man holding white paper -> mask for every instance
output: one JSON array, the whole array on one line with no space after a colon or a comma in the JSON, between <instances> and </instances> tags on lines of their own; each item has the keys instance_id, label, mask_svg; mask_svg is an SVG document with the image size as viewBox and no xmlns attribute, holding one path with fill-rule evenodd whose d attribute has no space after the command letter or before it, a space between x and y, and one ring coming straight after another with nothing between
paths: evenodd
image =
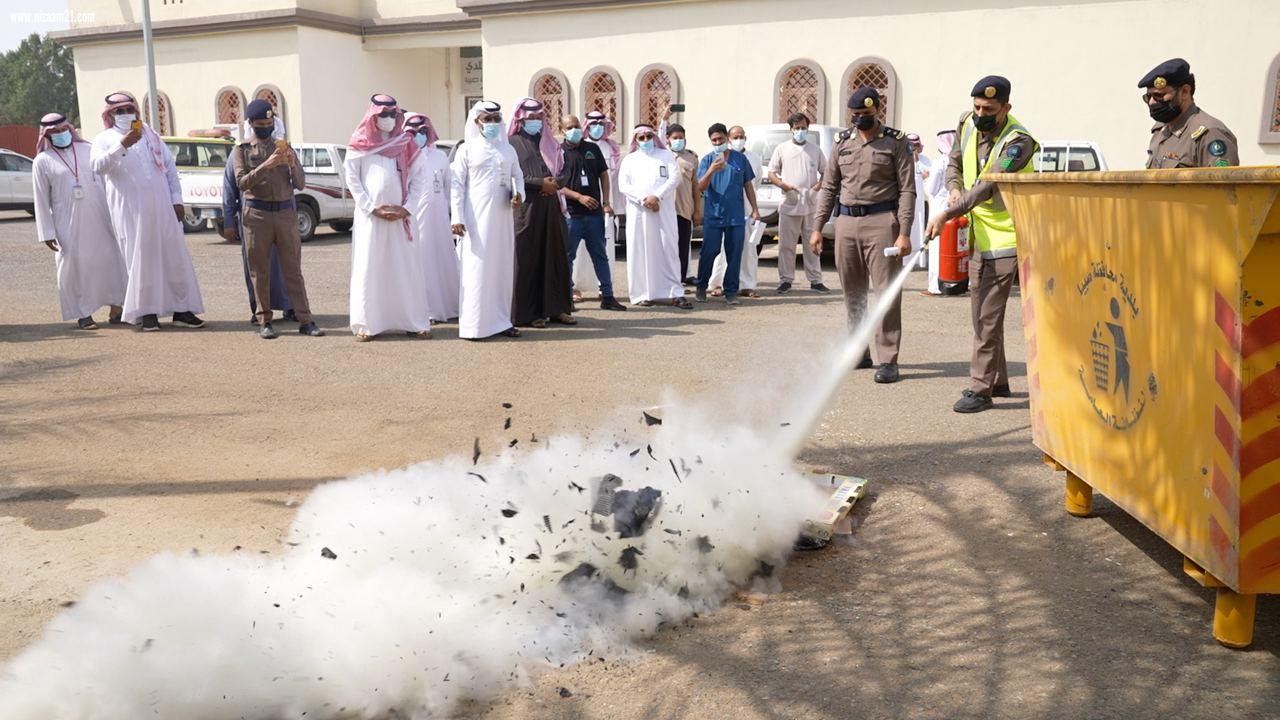
<instances>
[{"instance_id":1,"label":"man holding white paper","mask_svg":"<svg viewBox=\"0 0 1280 720\"><path fill-rule=\"evenodd\" d=\"M816 141L811 142L809 136L809 118L799 112L788 119L793 141L781 144L773 152L768 170L770 182L785 193L779 209L778 263L779 281L777 294L786 294L791 290L795 279L796 262L795 248L798 241L802 247L804 271L812 291L823 293L831 292L823 283L820 259L806 241L814 226L814 198L820 187L826 159Z\"/></svg>"}]
</instances>

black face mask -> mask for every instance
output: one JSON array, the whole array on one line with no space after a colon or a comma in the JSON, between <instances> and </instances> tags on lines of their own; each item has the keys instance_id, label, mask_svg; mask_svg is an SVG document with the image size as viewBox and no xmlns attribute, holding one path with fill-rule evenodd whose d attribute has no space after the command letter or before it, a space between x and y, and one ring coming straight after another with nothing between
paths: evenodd
<instances>
[{"instance_id":1,"label":"black face mask","mask_svg":"<svg viewBox=\"0 0 1280 720\"><path fill-rule=\"evenodd\" d=\"M1181 110L1175 98L1169 100L1149 105L1149 113L1151 118L1157 122L1162 123L1167 123L1172 121L1178 117L1181 112Z\"/></svg>"},{"instance_id":2,"label":"black face mask","mask_svg":"<svg viewBox=\"0 0 1280 720\"><path fill-rule=\"evenodd\" d=\"M264 140L270 138L275 127L265 127L253 126L253 130L256 137Z\"/></svg>"},{"instance_id":3,"label":"black face mask","mask_svg":"<svg viewBox=\"0 0 1280 720\"><path fill-rule=\"evenodd\" d=\"M877 117L873 114L869 115L864 115L854 116L853 120L856 128L863 131L868 131L874 128L877 122Z\"/></svg>"},{"instance_id":4,"label":"black face mask","mask_svg":"<svg viewBox=\"0 0 1280 720\"><path fill-rule=\"evenodd\" d=\"M979 116L975 115L973 119L976 129L982 132L989 132L995 129L997 125L997 116L993 115L983 116Z\"/></svg>"}]
</instances>

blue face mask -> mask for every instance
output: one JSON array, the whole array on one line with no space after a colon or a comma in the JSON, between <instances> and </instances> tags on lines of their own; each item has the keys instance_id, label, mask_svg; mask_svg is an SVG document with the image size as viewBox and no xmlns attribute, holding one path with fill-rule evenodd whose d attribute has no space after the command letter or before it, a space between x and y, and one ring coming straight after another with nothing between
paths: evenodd
<instances>
[{"instance_id":1,"label":"blue face mask","mask_svg":"<svg viewBox=\"0 0 1280 720\"><path fill-rule=\"evenodd\" d=\"M805 143L807 140L807 130L793 130L792 134L795 142L801 144Z\"/></svg>"},{"instance_id":2,"label":"blue face mask","mask_svg":"<svg viewBox=\"0 0 1280 720\"><path fill-rule=\"evenodd\" d=\"M55 147L64 148L70 146L72 139L72 135L69 130L65 130L51 135L50 140Z\"/></svg>"},{"instance_id":3,"label":"blue face mask","mask_svg":"<svg viewBox=\"0 0 1280 720\"><path fill-rule=\"evenodd\" d=\"M590 137L594 140L598 140L602 138L604 134L604 126L600 124L590 125L588 132Z\"/></svg>"},{"instance_id":4,"label":"blue face mask","mask_svg":"<svg viewBox=\"0 0 1280 720\"><path fill-rule=\"evenodd\" d=\"M712 154L717 155L721 154L726 151L729 147L725 144L720 145L712 145Z\"/></svg>"},{"instance_id":5,"label":"blue face mask","mask_svg":"<svg viewBox=\"0 0 1280 720\"><path fill-rule=\"evenodd\" d=\"M650 152L654 149L655 145L654 140L651 139L638 142L638 147L645 152Z\"/></svg>"},{"instance_id":6,"label":"blue face mask","mask_svg":"<svg viewBox=\"0 0 1280 720\"><path fill-rule=\"evenodd\" d=\"M414 141L419 148L424 148L427 142L427 138L425 134L417 133L414 137Z\"/></svg>"},{"instance_id":7,"label":"blue face mask","mask_svg":"<svg viewBox=\"0 0 1280 720\"><path fill-rule=\"evenodd\" d=\"M484 137L491 140L497 139L502 133L502 123L483 123L481 126L481 130Z\"/></svg>"},{"instance_id":8,"label":"blue face mask","mask_svg":"<svg viewBox=\"0 0 1280 720\"><path fill-rule=\"evenodd\" d=\"M571 128L565 131L565 138L568 142L576 144L582 140L583 136L583 131L579 128Z\"/></svg>"},{"instance_id":9,"label":"blue face mask","mask_svg":"<svg viewBox=\"0 0 1280 720\"><path fill-rule=\"evenodd\" d=\"M678 152L683 152L686 146L686 141L683 137L678 139L673 139L670 144L673 151Z\"/></svg>"},{"instance_id":10,"label":"blue face mask","mask_svg":"<svg viewBox=\"0 0 1280 720\"><path fill-rule=\"evenodd\" d=\"M532 135L538 135L542 130L544 121L540 120L528 119L523 121L523 128L526 133Z\"/></svg>"}]
</instances>

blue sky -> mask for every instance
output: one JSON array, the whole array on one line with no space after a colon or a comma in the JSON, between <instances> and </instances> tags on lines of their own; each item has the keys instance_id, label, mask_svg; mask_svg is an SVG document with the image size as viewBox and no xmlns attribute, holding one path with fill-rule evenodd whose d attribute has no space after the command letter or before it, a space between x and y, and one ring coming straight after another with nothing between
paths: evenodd
<instances>
[{"instance_id":1,"label":"blue sky","mask_svg":"<svg viewBox=\"0 0 1280 720\"><path fill-rule=\"evenodd\" d=\"M5 0L0 11L0 52L6 52L14 49L31 33L43 34L52 30L66 29L68 25L67 8L67 0Z\"/></svg>"}]
</instances>

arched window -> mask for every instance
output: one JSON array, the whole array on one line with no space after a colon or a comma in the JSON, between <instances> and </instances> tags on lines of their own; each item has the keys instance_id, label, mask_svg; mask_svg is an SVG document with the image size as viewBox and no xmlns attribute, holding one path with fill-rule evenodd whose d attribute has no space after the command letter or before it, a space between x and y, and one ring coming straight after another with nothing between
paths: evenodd
<instances>
[{"instance_id":1,"label":"arched window","mask_svg":"<svg viewBox=\"0 0 1280 720\"><path fill-rule=\"evenodd\" d=\"M848 67L841 86L845 92L840 104L842 108L853 91L861 87L869 86L878 90L885 102L879 114L880 119L891 126L895 124L897 86L896 75L890 63L879 57L865 57L857 60Z\"/></svg>"},{"instance_id":2,"label":"arched window","mask_svg":"<svg viewBox=\"0 0 1280 720\"><path fill-rule=\"evenodd\" d=\"M598 110L614 121L616 137L623 120L623 96L621 78L613 68L600 66L586 72L581 90L582 106L581 111L584 115L589 112Z\"/></svg>"},{"instance_id":3,"label":"arched window","mask_svg":"<svg viewBox=\"0 0 1280 720\"><path fill-rule=\"evenodd\" d=\"M554 134L561 134L562 121L570 106L567 79L562 72L548 68L534 74L530 84L529 95L543 104L545 117L544 125Z\"/></svg>"},{"instance_id":4,"label":"arched window","mask_svg":"<svg viewBox=\"0 0 1280 720\"><path fill-rule=\"evenodd\" d=\"M172 112L172 107L168 97L163 91L157 91L157 115L158 125L155 129L160 135L171 136L176 133ZM144 115L149 115L149 95L144 95L141 111Z\"/></svg>"},{"instance_id":5,"label":"arched window","mask_svg":"<svg viewBox=\"0 0 1280 720\"><path fill-rule=\"evenodd\" d=\"M261 99L265 100L271 104L274 114L278 116L283 120L285 113L285 103L283 95L278 88L272 85L260 85L253 93L253 100Z\"/></svg>"},{"instance_id":6,"label":"arched window","mask_svg":"<svg viewBox=\"0 0 1280 720\"><path fill-rule=\"evenodd\" d=\"M246 105L244 94L238 88L228 86L219 90L215 97L215 124L238 124L244 120L244 110Z\"/></svg>"},{"instance_id":7,"label":"arched window","mask_svg":"<svg viewBox=\"0 0 1280 720\"><path fill-rule=\"evenodd\" d=\"M680 94L677 76L673 68L664 64L652 64L642 69L638 75L636 86L637 93L636 124L649 124L657 127L661 122L668 106L673 103L677 102Z\"/></svg>"},{"instance_id":8,"label":"arched window","mask_svg":"<svg viewBox=\"0 0 1280 720\"><path fill-rule=\"evenodd\" d=\"M1260 138L1261 143L1280 143L1280 55L1277 56L1271 64L1266 77L1266 93L1263 104L1263 114Z\"/></svg>"},{"instance_id":9,"label":"arched window","mask_svg":"<svg viewBox=\"0 0 1280 720\"><path fill-rule=\"evenodd\" d=\"M792 114L803 113L808 117L811 123L825 123L826 80L821 68L814 62L807 60L796 60L780 70L775 80L777 91L775 97L774 112L775 122L785 123Z\"/></svg>"}]
</instances>

